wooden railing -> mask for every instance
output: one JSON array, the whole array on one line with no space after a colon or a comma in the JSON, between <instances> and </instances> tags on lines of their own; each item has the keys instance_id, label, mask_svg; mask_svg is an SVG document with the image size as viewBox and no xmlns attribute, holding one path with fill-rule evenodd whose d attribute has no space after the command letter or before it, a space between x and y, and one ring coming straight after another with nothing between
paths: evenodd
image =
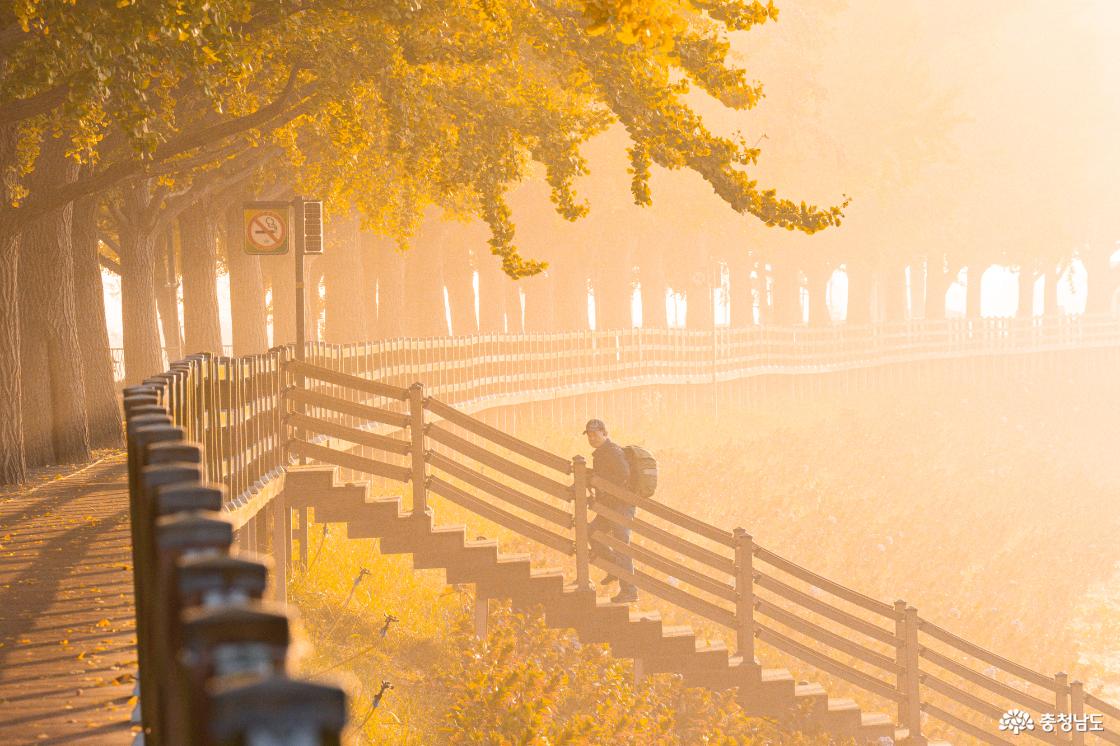
<instances>
[{"instance_id":1,"label":"wooden railing","mask_svg":"<svg viewBox=\"0 0 1120 746\"><path fill-rule=\"evenodd\" d=\"M921 737L924 715L959 733L993 744L1013 743L996 728L1001 716L1013 707L1035 713L1036 729L1024 734L1048 743L1083 744L1088 736L1120 744L1120 709L1084 691L1082 684L1062 674L1045 675L971 643L922 618L905 602L884 603L814 573L760 545L744 530L719 527L605 481L590 472L581 458L566 459L505 433L424 392L418 383L407 387L363 377L371 359L390 360L360 347L340 350L317 348L312 362L286 362L285 371L302 379L304 389L293 391L292 402L304 411L289 416L291 453L411 485L414 510L425 510L432 493L543 547L574 560L575 582L587 588L591 565L608 571L673 606L728 630L745 662L754 664L756 641L848 683L866 696L896 707L898 724ZM630 544L590 529L589 511L632 529ZM1043 730L1043 713L1069 715L1091 732L1063 732L1060 720L1052 733ZM459 376L442 384L449 395L484 394ZM596 550L597 543L633 560L636 571L629 573ZM603 505L604 494L638 509L633 518ZM434 370L431 360L412 360L407 369ZM489 376L501 389L502 375Z\"/></svg>"},{"instance_id":2,"label":"wooden railing","mask_svg":"<svg viewBox=\"0 0 1120 746\"><path fill-rule=\"evenodd\" d=\"M425 380L430 391L452 402L549 388L568 389L633 382L704 383L764 373L816 372L930 359L1033 352L1120 345L1120 318L1105 315L898 322L863 326L840 324L828 327L764 326L702 330L638 328L615 330L509 335L501 334L427 338L398 338L349 345L308 344L308 358L347 357L347 371L404 386L415 380ZM115 376L123 381L123 352L114 348Z\"/></svg>"},{"instance_id":3,"label":"wooden railing","mask_svg":"<svg viewBox=\"0 0 1120 746\"><path fill-rule=\"evenodd\" d=\"M730 629L745 660L752 661L755 639L898 705L898 721L917 732L922 713L989 743L1006 743L991 728L991 716L1017 703L1028 708L1052 701L1055 714L1086 712L1120 720L1120 710L1083 691L1079 683L1031 671L931 625L904 603L883 604L814 574L756 545L746 532L715 527L597 480L579 459L565 459L484 424L461 410L648 384L703 384L765 374L817 373L914 361L1119 346L1120 320L1082 317L909 323L871 327L789 328L760 327L710 332L641 329L563 334L396 340L341 346L310 344L301 363L289 347L242 359L194 355L147 382L164 390L162 402L183 438L200 443L200 480L224 484L223 509L236 526L249 526L277 492L280 474L292 458L314 459L411 485L415 504L423 510L429 491L573 560L578 582L587 583L591 564L611 570L610 561L592 551L592 539L610 546L611 538L589 534L588 511L610 516L591 490L610 493L639 507L638 517L612 516L631 525L636 539L628 546L615 545L640 567L631 579L640 588L692 614ZM1094 735L1119 744L1116 724ZM1052 742L1057 736L1036 729L1029 734ZM1074 733L1067 740L1078 744L1086 734Z\"/></svg>"},{"instance_id":4,"label":"wooden railing","mask_svg":"<svg viewBox=\"0 0 1120 746\"><path fill-rule=\"evenodd\" d=\"M338 744L347 717L345 695L339 688L289 678L286 669L291 624L285 607L263 603L269 572L264 558L232 551L234 545L251 546L271 528L259 511L251 514L227 499L226 488L207 479L220 478L239 485L279 463L236 438L278 439L276 417L257 419L255 411L243 411L236 425L221 415L231 412L231 396L246 408L279 395L276 385L264 392L263 384L279 376L279 356L229 364L200 357L173 366L170 372L124 391L128 451L130 516L143 744L160 746L262 743ZM276 547L281 552L291 549L286 541Z\"/></svg>"}]
</instances>

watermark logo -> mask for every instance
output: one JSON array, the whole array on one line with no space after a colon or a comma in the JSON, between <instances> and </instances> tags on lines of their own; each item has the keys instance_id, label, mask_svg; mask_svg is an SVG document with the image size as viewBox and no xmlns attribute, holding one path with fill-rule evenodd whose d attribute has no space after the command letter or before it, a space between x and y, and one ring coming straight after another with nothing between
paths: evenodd
<instances>
[{"instance_id":1,"label":"watermark logo","mask_svg":"<svg viewBox=\"0 0 1120 746\"><path fill-rule=\"evenodd\" d=\"M1010 731L1014 735L1019 735L1021 732L1034 730L1035 725L1029 713L1019 709L1011 709L1004 713L999 722L999 731Z\"/></svg>"},{"instance_id":2,"label":"watermark logo","mask_svg":"<svg viewBox=\"0 0 1120 746\"><path fill-rule=\"evenodd\" d=\"M1045 733L1053 733L1059 731L1064 733L1079 732L1099 732L1104 731L1103 715L1098 713L1081 715L1069 713L1043 713L1039 715L1038 729ZM1009 731L1014 735L1018 735L1023 732L1035 730L1036 725L1030 714L1020 709L1010 709L1001 716L998 727L1000 731Z\"/></svg>"}]
</instances>

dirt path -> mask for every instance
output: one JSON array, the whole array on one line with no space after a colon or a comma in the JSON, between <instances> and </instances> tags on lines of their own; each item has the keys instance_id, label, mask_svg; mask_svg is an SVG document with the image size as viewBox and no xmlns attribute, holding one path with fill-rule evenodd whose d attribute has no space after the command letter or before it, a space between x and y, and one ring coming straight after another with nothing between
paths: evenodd
<instances>
[{"instance_id":1,"label":"dirt path","mask_svg":"<svg viewBox=\"0 0 1120 746\"><path fill-rule=\"evenodd\" d=\"M0 491L0 744L131 744L130 718L135 667L135 649L125 456L116 452L91 465L30 487Z\"/></svg>"}]
</instances>

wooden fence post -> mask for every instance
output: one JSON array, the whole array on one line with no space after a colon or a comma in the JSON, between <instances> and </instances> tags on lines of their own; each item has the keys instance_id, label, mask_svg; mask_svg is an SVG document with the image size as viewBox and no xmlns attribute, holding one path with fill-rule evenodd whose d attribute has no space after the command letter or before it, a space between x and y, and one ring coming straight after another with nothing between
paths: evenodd
<instances>
[{"instance_id":1,"label":"wooden fence post","mask_svg":"<svg viewBox=\"0 0 1120 746\"><path fill-rule=\"evenodd\" d=\"M472 612L474 632L475 636L480 639L485 639L487 635L488 623L488 609L489 599L479 588L476 583L476 593L474 601L474 607Z\"/></svg>"},{"instance_id":2,"label":"wooden fence post","mask_svg":"<svg viewBox=\"0 0 1120 746\"><path fill-rule=\"evenodd\" d=\"M752 678L760 678L760 668L755 664L753 611L755 602L753 590L753 537L740 527L736 527L733 533L735 541L736 596L737 652L742 658L743 671L750 671Z\"/></svg>"},{"instance_id":3,"label":"wooden fence post","mask_svg":"<svg viewBox=\"0 0 1120 746\"><path fill-rule=\"evenodd\" d=\"M1084 707L1084 691L1083 682L1074 680L1070 682L1070 712L1074 725L1071 735L1071 740L1072 746L1084 746L1085 742L1085 731L1079 731L1077 728L1078 721L1083 721L1085 716Z\"/></svg>"},{"instance_id":4,"label":"wooden fence post","mask_svg":"<svg viewBox=\"0 0 1120 746\"><path fill-rule=\"evenodd\" d=\"M921 732L921 714L918 637L918 629L919 621L916 608L907 605L905 601L897 600L894 605L896 616L896 635L898 642L896 661L900 667L896 684L898 692L903 698L898 705L898 719L901 726L909 731L909 744L921 746L927 743Z\"/></svg>"},{"instance_id":5,"label":"wooden fence post","mask_svg":"<svg viewBox=\"0 0 1120 746\"><path fill-rule=\"evenodd\" d=\"M576 582L578 590L586 590L591 589L589 570L589 546L587 512L588 505L587 500L588 496L586 462L583 456L576 455L572 460L574 480L573 485L576 570Z\"/></svg>"},{"instance_id":6,"label":"wooden fence post","mask_svg":"<svg viewBox=\"0 0 1120 746\"><path fill-rule=\"evenodd\" d=\"M1064 672L1059 672L1054 675L1055 703L1055 715L1070 713L1070 690L1068 674Z\"/></svg>"},{"instance_id":7,"label":"wooden fence post","mask_svg":"<svg viewBox=\"0 0 1120 746\"><path fill-rule=\"evenodd\" d=\"M425 443L424 422L424 406L423 385L417 381L409 387L409 403L412 469L412 488L413 498L412 513L413 517L420 517L425 516L427 512Z\"/></svg>"},{"instance_id":8,"label":"wooden fence post","mask_svg":"<svg viewBox=\"0 0 1120 746\"><path fill-rule=\"evenodd\" d=\"M274 585L273 590L274 599L279 603L287 603L287 584L288 568L291 552L291 512L286 494L282 491L271 503L273 510L273 533L272 542L274 565L273 581Z\"/></svg>"}]
</instances>

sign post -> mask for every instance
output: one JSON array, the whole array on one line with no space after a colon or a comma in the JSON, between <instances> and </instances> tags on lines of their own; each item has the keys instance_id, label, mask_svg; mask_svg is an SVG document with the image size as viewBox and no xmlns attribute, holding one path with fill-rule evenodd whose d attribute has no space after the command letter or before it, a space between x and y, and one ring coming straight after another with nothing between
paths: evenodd
<instances>
[{"instance_id":1,"label":"sign post","mask_svg":"<svg viewBox=\"0 0 1120 746\"><path fill-rule=\"evenodd\" d=\"M306 325L305 294L304 240L303 233L303 197L296 197L292 202L295 215L294 225L295 243L295 256L296 332L296 360L305 360Z\"/></svg>"},{"instance_id":2,"label":"sign post","mask_svg":"<svg viewBox=\"0 0 1120 746\"><path fill-rule=\"evenodd\" d=\"M291 201L247 202L244 206L244 250L248 255L274 256L287 254L290 248L294 247L295 259L295 310L296 322L295 359L304 360L307 333L305 271L304 261L306 254L323 254L322 202L297 197Z\"/></svg>"}]
</instances>

